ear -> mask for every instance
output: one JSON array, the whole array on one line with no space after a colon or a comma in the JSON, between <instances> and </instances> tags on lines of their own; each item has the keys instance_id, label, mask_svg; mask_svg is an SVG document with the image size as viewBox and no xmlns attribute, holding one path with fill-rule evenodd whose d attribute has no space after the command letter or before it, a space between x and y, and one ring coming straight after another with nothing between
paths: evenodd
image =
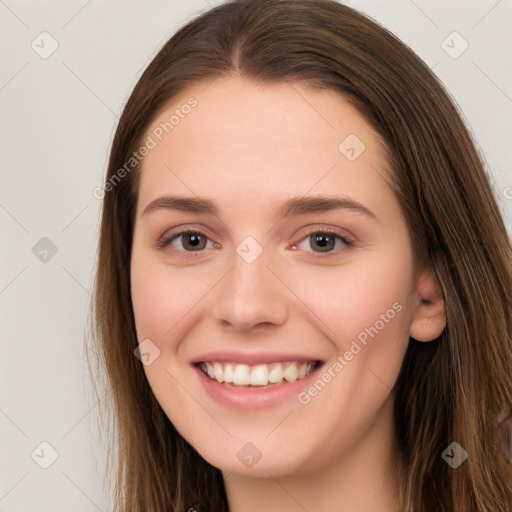
<instances>
[{"instance_id":1,"label":"ear","mask_svg":"<svg viewBox=\"0 0 512 512\"><path fill-rule=\"evenodd\" d=\"M419 277L415 291L413 293L416 297L416 304L415 309L409 329L410 337L418 341L423 342L433 341L441 335L446 325L446 319L444 301L441 290L431 271L425 271Z\"/></svg>"}]
</instances>

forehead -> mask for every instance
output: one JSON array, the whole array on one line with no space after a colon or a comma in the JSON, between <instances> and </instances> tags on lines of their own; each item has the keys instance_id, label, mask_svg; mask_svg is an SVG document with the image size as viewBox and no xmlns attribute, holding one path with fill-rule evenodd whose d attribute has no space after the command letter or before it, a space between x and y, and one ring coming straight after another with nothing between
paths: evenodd
<instances>
[{"instance_id":1,"label":"forehead","mask_svg":"<svg viewBox=\"0 0 512 512\"><path fill-rule=\"evenodd\" d=\"M300 84L287 82L262 84L236 76L229 76L196 84L175 98L162 110L148 128L144 139L150 137L155 145L143 159L139 195L140 203L151 200L164 191L176 193L207 195L233 200L233 192L242 193L245 201L260 197L277 200L284 195L303 195L314 189L324 194L342 191L367 196L374 190L381 193L385 183L382 177L386 166L383 150L378 137L357 110L342 96L334 91L313 89Z\"/></svg>"}]
</instances>

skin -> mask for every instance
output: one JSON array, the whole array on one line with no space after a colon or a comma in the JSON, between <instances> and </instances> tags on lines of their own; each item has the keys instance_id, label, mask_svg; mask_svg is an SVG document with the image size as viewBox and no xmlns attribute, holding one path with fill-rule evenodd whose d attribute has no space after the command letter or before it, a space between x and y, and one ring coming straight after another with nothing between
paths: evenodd
<instances>
[{"instance_id":1,"label":"skin","mask_svg":"<svg viewBox=\"0 0 512 512\"><path fill-rule=\"evenodd\" d=\"M402 212L385 179L386 163L380 140L358 112L338 93L288 83L260 84L234 75L195 85L169 103L149 127L146 136L193 95L199 104L143 159L131 258L131 288L138 340L150 339L160 350L160 356L144 368L153 393L174 425L206 460L223 471L231 512L275 510L285 511L372 510L395 512L398 508L391 475L391 458L393 453L392 392L410 336L424 343L438 338L445 326L444 304L434 279L427 271L415 273L413 251ZM244 413L220 404L205 394L189 360L211 349L297 352L316 356L330 366L349 349L353 340L397 302L403 307L306 406L293 399L277 406ZM280 205L291 196L346 196L361 203L376 215L377 220L356 211L340 209L280 219ZM150 201L167 194L215 199L220 209L218 216L161 209L140 216ZM161 235L189 227L200 230L211 240L194 251L187 236L179 238L162 250L154 245ZM329 228L354 242L348 247L339 239L324 259L321 247L308 235ZM236 253L237 246L249 235L257 240L264 252L250 265ZM367 147L355 161L349 161L337 146L350 134L355 134ZM236 453L250 440L263 455L250 469L241 463Z\"/></svg>"}]
</instances>

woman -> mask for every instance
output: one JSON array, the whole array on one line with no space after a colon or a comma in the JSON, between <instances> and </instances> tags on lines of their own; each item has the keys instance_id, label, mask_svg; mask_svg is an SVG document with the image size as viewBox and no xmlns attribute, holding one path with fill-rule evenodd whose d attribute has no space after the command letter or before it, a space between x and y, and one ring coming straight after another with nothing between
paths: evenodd
<instances>
[{"instance_id":1,"label":"woman","mask_svg":"<svg viewBox=\"0 0 512 512\"><path fill-rule=\"evenodd\" d=\"M325 0L239 0L213 8L178 31L149 64L126 105L113 142L105 186L95 301L95 329L115 408L117 463L114 494L117 510L144 511L362 510L403 511L509 511L511 470L499 448L498 427L511 412L510 243L481 160L466 126L438 80L421 60L389 32L347 6Z\"/></svg>"}]
</instances>

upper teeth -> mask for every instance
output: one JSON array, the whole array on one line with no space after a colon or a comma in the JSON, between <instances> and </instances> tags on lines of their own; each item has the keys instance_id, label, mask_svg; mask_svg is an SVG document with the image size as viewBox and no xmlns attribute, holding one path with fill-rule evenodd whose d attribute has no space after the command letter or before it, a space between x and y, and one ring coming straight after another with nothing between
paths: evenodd
<instances>
[{"instance_id":1,"label":"upper teeth","mask_svg":"<svg viewBox=\"0 0 512 512\"><path fill-rule=\"evenodd\" d=\"M244 364L238 364L218 362L204 362L200 364L201 369L211 378L221 383L224 382L242 386L243 385L264 386L270 383L281 383L283 379L289 382L293 382L308 375L314 368L316 362L293 362L262 364L251 366Z\"/></svg>"}]
</instances>

